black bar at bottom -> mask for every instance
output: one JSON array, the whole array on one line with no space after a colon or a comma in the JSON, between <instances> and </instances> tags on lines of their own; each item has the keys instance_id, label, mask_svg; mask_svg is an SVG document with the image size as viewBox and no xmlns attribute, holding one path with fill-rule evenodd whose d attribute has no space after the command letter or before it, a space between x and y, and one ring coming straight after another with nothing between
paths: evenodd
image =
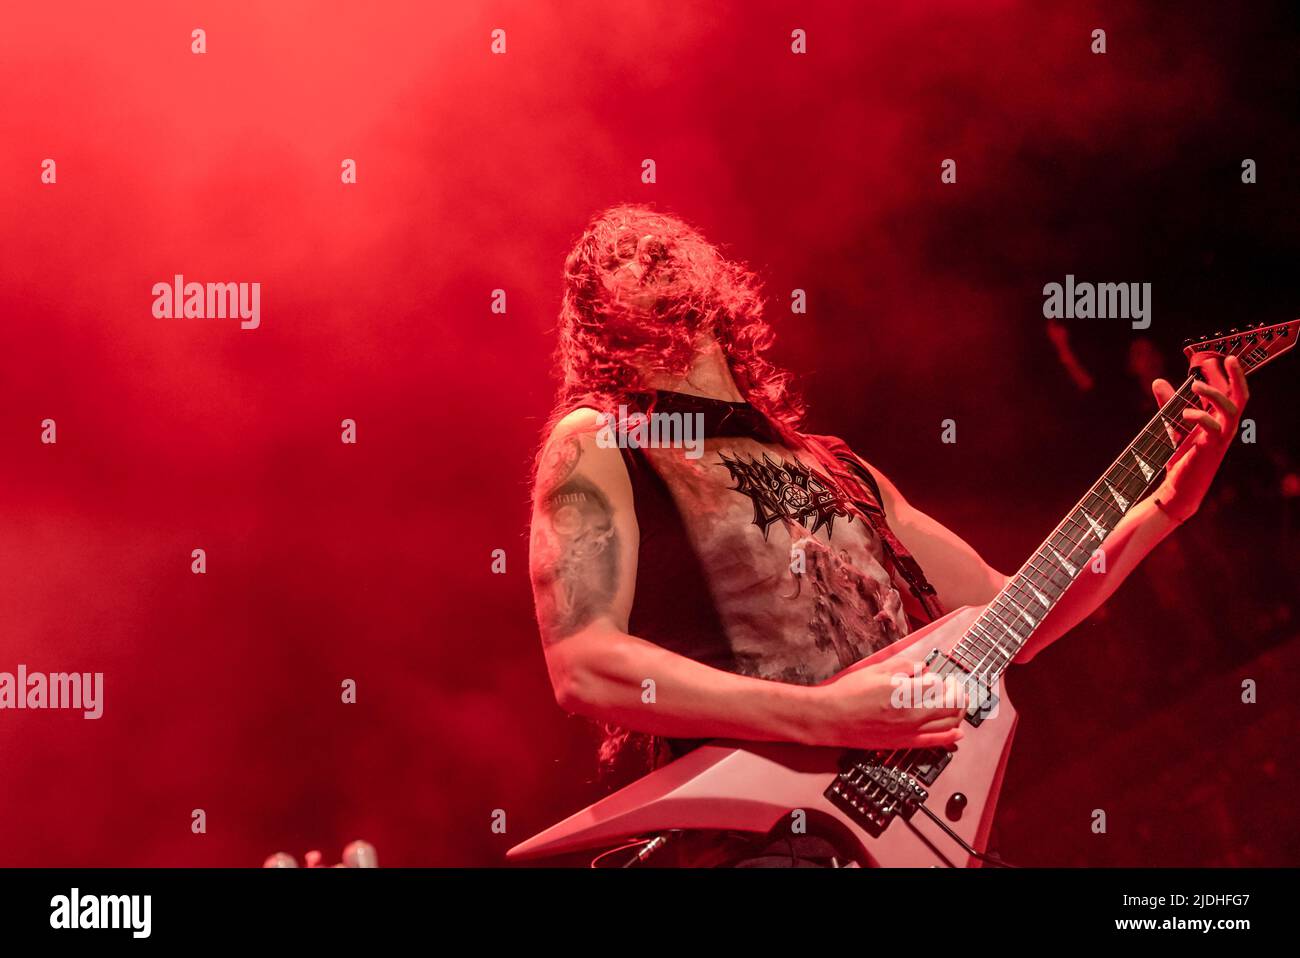
<instances>
[{"instance_id":1,"label":"black bar at bottom","mask_svg":"<svg viewBox=\"0 0 1300 958\"><path fill-rule=\"evenodd\" d=\"M1037 869L927 870L568 870L531 868L487 870L357 869L0 870L0 938L6 945L31 939L78 948L153 942L175 943L394 944L408 938L462 949L516 942L527 948L580 947L582 951L618 949L624 941L734 944L771 935L775 924L813 944L852 929L854 940L872 944L999 944L1020 941L1037 945L1129 939L1138 946L1206 941L1230 948L1258 934L1275 936L1291 929L1296 870Z\"/></svg>"}]
</instances>

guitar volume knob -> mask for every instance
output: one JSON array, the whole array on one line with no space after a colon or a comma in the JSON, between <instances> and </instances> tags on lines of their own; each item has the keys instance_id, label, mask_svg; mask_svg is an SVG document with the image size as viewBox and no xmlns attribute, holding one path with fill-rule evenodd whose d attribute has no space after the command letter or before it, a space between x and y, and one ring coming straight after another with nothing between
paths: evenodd
<instances>
[{"instance_id":1,"label":"guitar volume knob","mask_svg":"<svg viewBox=\"0 0 1300 958\"><path fill-rule=\"evenodd\" d=\"M945 814L948 819L955 822L960 819L968 803L967 797L962 792L955 792L949 798L945 808Z\"/></svg>"}]
</instances>

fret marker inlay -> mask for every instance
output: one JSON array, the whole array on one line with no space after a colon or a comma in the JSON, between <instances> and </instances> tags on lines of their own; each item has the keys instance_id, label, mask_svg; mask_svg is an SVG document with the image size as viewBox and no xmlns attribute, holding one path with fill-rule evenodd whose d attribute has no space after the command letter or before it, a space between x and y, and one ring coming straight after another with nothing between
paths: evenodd
<instances>
[{"instance_id":1,"label":"fret marker inlay","mask_svg":"<svg viewBox=\"0 0 1300 958\"><path fill-rule=\"evenodd\" d=\"M1121 511L1125 512L1129 509L1130 501L1120 493L1107 481L1106 486Z\"/></svg>"},{"instance_id":2,"label":"fret marker inlay","mask_svg":"<svg viewBox=\"0 0 1300 958\"><path fill-rule=\"evenodd\" d=\"M1051 550L1061 565L1072 578L1077 574L1077 569L1052 545Z\"/></svg>"},{"instance_id":3,"label":"fret marker inlay","mask_svg":"<svg viewBox=\"0 0 1300 958\"><path fill-rule=\"evenodd\" d=\"M1161 412L1161 418L1165 428L1166 438L1172 449L1176 449L1180 441L1177 427L1174 422Z\"/></svg>"},{"instance_id":4,"label":"fret marker inlay","mask_svg":"<svg viewBox=\"0 0 1300 958\"><path fill-rule=\"evenodd\" d=\"M1017 575L1009 579L948 655L970 674L973 689L990 688L1030 640L1032 634L1083 570L1102 553L1102 545L1122 515L1126 515L1167 465L1170 456L1192 433L1192 428L1178 419L1179 410L1196 402L1190 388L1195 378L1194 373L1144 428L1041 545ZM1242 356L1246 371L1271 359L1270 351L1258 346ZM1293 324L1282 324L1278 337L1295 333ZM1249 336L1245 342L1253 345L1258 337ZM1168 449L1159 438L1162 429ZM1028 628L1022 628L1017 619L1023 619Z\"/></svg>"},{"instance_id":5,"label":"fret marker inlay","mask_svg":"<svg viewBox=\"0 0 1300 958\"><path fill-rule=\"evenodd\" d=\"M1142 459L1135 451L1133 456L1145 480L1150 483L1155 473L1151 466Z\"/></svg>"}]
</instances>

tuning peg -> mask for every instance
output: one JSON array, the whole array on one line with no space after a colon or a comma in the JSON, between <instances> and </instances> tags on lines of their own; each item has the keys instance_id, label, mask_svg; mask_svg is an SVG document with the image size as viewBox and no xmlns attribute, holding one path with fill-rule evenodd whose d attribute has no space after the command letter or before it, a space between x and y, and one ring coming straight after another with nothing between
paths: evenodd
<instances>
[{"instance_id":1,"label":"tuning peg","mask_svg":"<svg viewBox=\"0 0 1300 958\"><path fill-rule=\"evenodd\" d=\"M282 852L278 852L268 857L263 864L262 868L295 868L299 867L295 858L291 855Z\"/></svg>"}]
</instances>

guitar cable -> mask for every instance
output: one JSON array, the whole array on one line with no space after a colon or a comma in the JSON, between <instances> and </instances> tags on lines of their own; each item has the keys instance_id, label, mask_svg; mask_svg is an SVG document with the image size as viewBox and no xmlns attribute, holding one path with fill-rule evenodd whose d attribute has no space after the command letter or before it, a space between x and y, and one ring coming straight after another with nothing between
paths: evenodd
<instances>
[{"instance_id":1,"label":"guitar cable","mask_svg":"<svg viewBox=\"0 0 1300 958\"><path fill-rule=\"evenodd\" d=\"M976 850L955 832L930 809L924 804L918 802L918 807L955 842L959 845L971 856L993 867L1010 868L1015 868L1019 867L1008 862L992 852L982 853Z\"/></svg>"},{"instance_id":2,"label":"guitar cable","mask_svg":"<svg viewBox=\"0 0 1300 958\"><path fill-rule=\"evenodd\" d=\"M659 851L677 835L677 831L669 831L650 838L637 838L623 845L604 851L591 860L589 867L593 869L602 867L600 863L609 857L639 847L639 850L619 867L626 868L634 867L643 863Z\"/></svg>"}]
</instances>

